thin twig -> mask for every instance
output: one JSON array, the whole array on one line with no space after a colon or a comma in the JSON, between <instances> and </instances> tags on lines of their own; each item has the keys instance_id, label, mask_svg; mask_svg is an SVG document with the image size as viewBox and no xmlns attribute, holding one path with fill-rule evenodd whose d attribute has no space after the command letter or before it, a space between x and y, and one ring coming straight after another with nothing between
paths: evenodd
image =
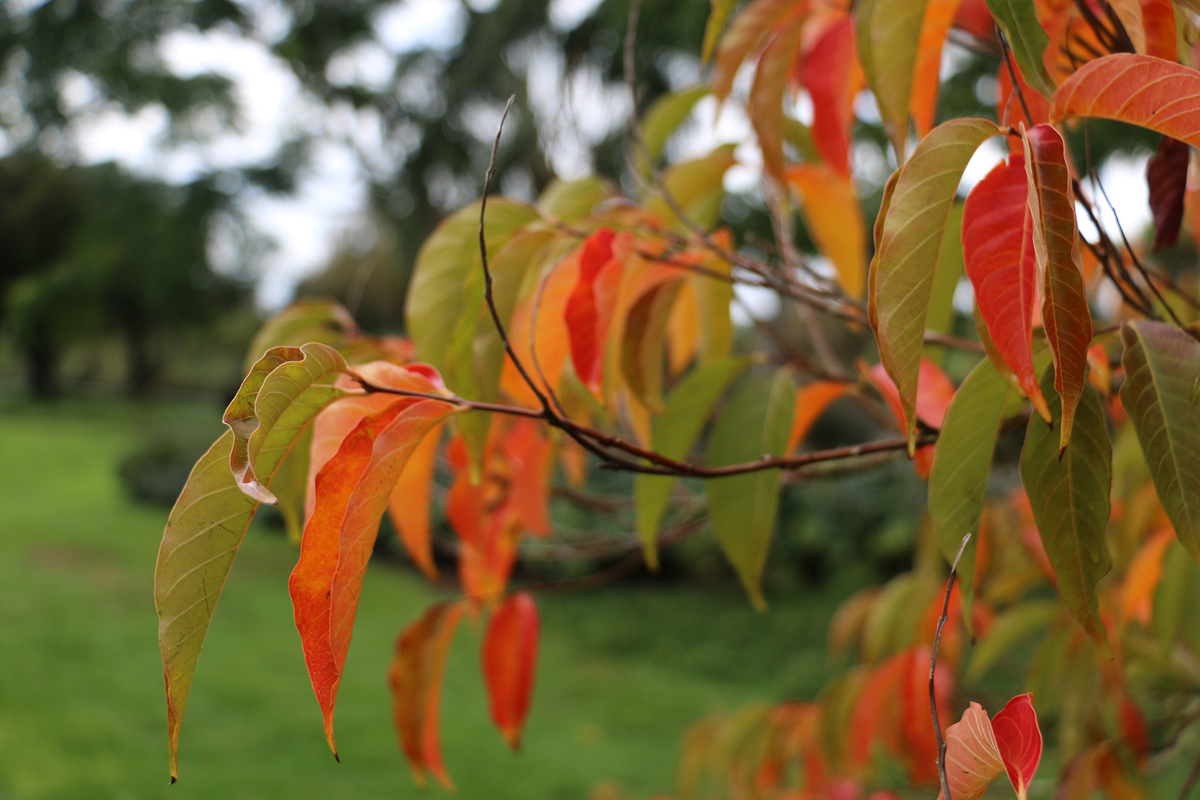
<instances>
[{"instance_id":1,"label":"thin twig","mask_svg":"<svg viewBox=\"0 0 1200 800\"><path fill-rule=\"evenodd\" d=\"M943 794L945 800L952 800L945 763L945 759L947 746L941 731L935 691L935 677L938 651L944 626L948 619L949 605L959 563L972 534L968 532L963 538L958 551L953 561L947 582L941 615L938 620L931 655L929 681L929 695L934 731L938 749L937 766Z\"/></svg>"},{"instance_id":2,"label":"thin twig","mask_svg":"<svg viewBox=\"0 0 1200 800\"><path fill-rule=\"evenodd\" d=\"M997 24L996 31L1001 44L1003 59L1006 67L1015 93L1025 114L1028 124L1032 126L1034 122L1021 85L1012 62L1011 52L1005 37Z\"/></svg>"},{"instance_id":3,"label":"thin twig","mask_svg":"<svg viewBox=\"0 0 1200 800\"><path fill-rule=\"evenodd\" d=\"M1198 757L1191 768L1184 782L1178 795L1178 800L1187 800L1198 778L1200 778L1200 757Z\"/></svg>"}]
</instances>

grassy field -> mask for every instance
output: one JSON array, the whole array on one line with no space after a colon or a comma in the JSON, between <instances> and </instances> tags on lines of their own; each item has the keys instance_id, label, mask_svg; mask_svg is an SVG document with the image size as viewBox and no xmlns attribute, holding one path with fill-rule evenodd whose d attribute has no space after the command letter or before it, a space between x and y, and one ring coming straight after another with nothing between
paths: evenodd
<instances>
[{"instance_id":1,"label":"grassy field","mask_svg":"<svg viewBox=\"0 0 1200 800\"><path fill-rule=\"evenodd\" d=\"M150 582L165 511L135 505L124 497L114 471L121 454L149 430L212 425L218 410L183 406L141 407L78 404L52 408L0 405L0 778L0 800L56 798L352 798L417 796L390 727L384 675L396 632L439 595L439 590L392 566L373 566L368 574L336 716L341 765L336 764L324 744L318 710L305 674L285 584L297 556L278 532L256 525L247 537L213 625L191 696L181 742L181 781L168 790L162 681ZM463 798L584 798L600 780L616 781L636 798L671 789L676 747L687 724L703 714L749 702L812 696L824 681L823 640L826 621L840 597L816 594L777 602L768 614L755 614L733 585L714 589L646 584L540 597L544 628L538 683L522 753L509 754L488 721L478 667L479 632L468 627L459 634L446 677L442 725L446 761Z\"/></svg>"}]
</instances>

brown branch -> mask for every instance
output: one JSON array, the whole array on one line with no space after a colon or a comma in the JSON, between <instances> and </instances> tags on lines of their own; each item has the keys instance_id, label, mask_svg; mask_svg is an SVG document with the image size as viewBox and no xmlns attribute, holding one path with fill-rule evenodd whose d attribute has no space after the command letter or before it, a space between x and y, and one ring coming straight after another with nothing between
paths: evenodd
<instances>
[{"instance_id":1,"label":"brown branch","mask_svg":"<svg viewBox=\"0 0 1200 800\"><path fill-rule=\"evenodd\" d=\"M938 651L944 626L948 619L948 612L952 591L957 575L958 564L973 533L968 532L963 538L952 564L946 587L941 615L938 620L931 653L929 683L929 695L933 725L938 752L937 767L943 794L945 800L952 800L945 762L947 746L941 731L935 691L935 677Z\"/></svg>"}]
</instances>

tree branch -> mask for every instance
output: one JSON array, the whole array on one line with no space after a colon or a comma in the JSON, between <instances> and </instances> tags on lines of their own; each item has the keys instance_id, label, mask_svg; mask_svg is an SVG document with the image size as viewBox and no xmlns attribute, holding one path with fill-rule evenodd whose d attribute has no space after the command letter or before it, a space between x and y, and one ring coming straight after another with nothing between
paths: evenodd
<instances>
[{"instance_id":1,"label":"tree branch","mask_svg":"<svg viewBox=\"0 0 1200 800\"><path fill-rule=\"evenodd\" d=\"M947 746L941 731L935 691L935 677L938 651L944 626L948 619L948 612L952 591L957 575L958 564L973 533L968 532L963 538L952 564L946 587L941 615L938 620L931 653L929 683L929 695L933 725L938 752L937 767L943 795L945 800L952 800L945 763L945 759Z\"/></svg>"}]
</instances>

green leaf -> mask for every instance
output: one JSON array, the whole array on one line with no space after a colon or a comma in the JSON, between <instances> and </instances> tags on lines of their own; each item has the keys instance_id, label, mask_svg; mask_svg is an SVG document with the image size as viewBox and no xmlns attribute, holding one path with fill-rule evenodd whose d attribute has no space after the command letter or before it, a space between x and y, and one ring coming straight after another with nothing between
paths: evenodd
<instances>
[{"instance_id":1,"label":"green leaf","mask_svg":"<svg viewBox=\"0 0 1200 800\"><path fill-rule=\"evenodd\" d=\"M926 330L950 335L954 320L953 298L964 271L964 256L962 241L963 204L956 202L952 207L943 232L943 240L939 254L939 260L935 268L934 281ZM939 363L944 357L946 350L940 347L930 347L928 357Z\"/></svg>"},{"instance_id":2,"label":"green leaf","mask_svg":"<svg viewBox=\"0 0 1200 800\"><path fill-rule=\"evenodd\" d=\"M680 459L687 457L695 443L717 400L733 378L748 366L750 360L743 358L727 358L695 369L682 378L667 397L663 414L655 420L652 432L653 449L669 458ZM638 533L643 545L648 566L653 570L658 569L657 531L676 480L674 476L640 475L634 479L634 492Z\"/></svg>"},{"instance_id":3,"label":"green leaf","mask_svg":"<svg viewBox=\"0 0 1200 800\"><path fill-rule=\"evenodd\" d=\"M1020 472L1043 544L1056 576L1059 592L1067 609L1104 652L1111 657L1105 629L1098 616L1096 584L1112 568L1105 535L1110 512L1111 447L1099 396L1090 385L1086 385L1076 413L1075 430L1067 447L1060 457L1057 429L1061 424L1062 412L1054 386L1053 368L1044 371L1040 384L1051 410L1054 422L1050 427L1036 415L1030 418L1020 461Z\"/></svg>"},{"instance_id":4,"label":"green leaf","mask_svg":"<svg viewBox=\"0 0 1200 800\"><path fill-rule=\"evenodd\" d=\"M712 527L728 559L738 573L755 607L761 610L767 607L759 583L776 520L779 499L780 475L777 468L710 480L707 485L708 506ZM795 387L789 372L781 369L774 377L756 376L747 379L722 410L713 427L708 454L713 467L753 461L767 455L782 455L786 449L793 415Z\"/></svg>"},{"instance_id":5,"label":"green leaf","mask_svg":"<svg viewBox=\"0 0 1200 800\"><path fill-rule=\"evenodd\" d=\"M726 144L717 148L707 156L673 166L663 174L663 186L689 219L706 230L711 230L719 220L720 208L724 195L723 182L725 173L736 163L734 156L735 144ZM648 212L657 216L667 225L678 230L685 230L686 226L660 196L653 195L648 197L644 205Z\"/></svg>"},{"instance_id":6,"label":"green leaf","mask_svg":"<svg viewBox=\"0 0 1200 800\"><path fill-rule=\"evenodd\" d=\"M536 205L538 211L549 218L570 224L574 223L591 215L596 206L612 198L614 193L612 186L605 180L595 177L587 177L571 181L553 180L542 193Z\"/></svg>"},{"instance_id":7,"label":"green leaf","mask_svg":"<svg viewBox=\"0 0 1200 800\"><path fill-rule=\"evenodd\" d=\"M870 58L873 66L866 74L871 81L870 85L876 96L885 128L896 152L898 161L903 160L909 122L909 112L914 70L927 0L874 0L869 11Z\"/></svg>"},{"instance_id":8,"label":"green leaf","mask_svg":"<svg viewBox=\"0 0 1200 800\"><path fill-rule=\"evenodd\" d=\"M938 263L944 240L944 232L963 171L980 144L999 132L994 123L983 119L965 118L952 120L934 129L917 147L912 156L900 170L889 199L885 191L885 205L877 225L878 248L872 264L869 281L869 312L883 365L898 388L906 421L905 432L910 441L910 451L915 449L915 402L921 354L934 284L934 266Z\"/></svg>"},{"instance_id":9,"label":"green leaf","mask_svg":"<svg viewBox=\"0 0 1200 800\"><path fill-rule=\"evenodd\" d=\"M348 311L334 300L304 299L295 302L268 320L258 332L247 351L247 358L243 371L249 375L257 362L269 348L282 346L298 347L308 342L319 342L340 349L360 334L356 324Z\"/></svg>"},{"instance_id":10,"label":"green leaf","mask_svg":"<svg viewBox=\"0 0 1200 800\"><path fill-rule=\"evenodd\" d=\"M987 633L974 648L964 678L966 682L975 683L1001 658L1012 651L1021 642L1048 627L1061 613L1063 607L1055 600L1031 600L1017 604L996 617Z\"/></svg>"},{"instance_id":11,"label":"green leaf","mask_svg":"<svg viewBox=\"0 0 1200 800\"><path fill-rule=\"evenodd\" d=\"M711 0L711 12L705 28L702 50L702 64L707 64L716 50L716 46L728 20L737 4L738 0Z\"/></svg>"},{"instance_id":12,"label":"green leaf","mask_svg":"<svg viewBox=\"0 0 1200 800\"><path fill-rule=\"evenodd\" d=\"M446 369L446 356L464 307L464 294L474 273L482 271L478 235L480 207L477 202L456 212L438 226L425 242L418 254L406 307L406 317L418 357L441 371ZM537 209L503 198L495 198L488 201L485 234L490 255L517 229L538 218Z\"/></svg>"},{"instance_id":13,"label":"green leaf","mask_svg":"<svg viewBox=\"0 0 1200 800\"><path fill-rule=\"evenodd\" d=\"M1155 594L1151 626L1160 640L1162 653L1169 653L1180 641L1193 648L1200 631L1200 615L1195 614L1195 609L1200 606L1200 568L1181 545L1172 542L1164 554L1161 580Z\"/></svg>"},{"instance_id":14,"label":"green leaf","mask_svg":"<svg viewBox=\"0 0 1200 800\"><path fill-rule=\"evenodd\" d=\"M1122 324L1121 334L1125 348L1123 358L1126 379L1120 391L1121 400L1135 429L1159 498L1180 542L1194 560L1200 562L1200 401L1200 342L1181 330L1164 323L1141 320Z\"/></svg>"},{"instance_id":15,"label":"green leaf","mask_svg":"<svg viewBox=\"0 0 1200 800\"><path fill-rule=\"evenodd\" d=\"M873 22L873 16L878 0L858 0L851 9L855 19L855 39L859 61L867 86L874 90L876 83L871 31Z\"/></svg>"},{"instance_id":16,"label":"green leaf","mask_svg":"<svg viewBox=\"0 0 1200 800\"><path fill-rule=\"evenodd\" d=\"M631 391L645 405L653 411L660 411L662 404L662 389L666 331L668 319L685 277L666 281L643 294L632 306L626 319L621 351L621 371Z\"/></svg>"},{"instance_id":17,"label":"green leaf","mask_svg":"<svg viewBox=\"0 0 1200 800\"><path fill-rule=\"evenodd\" d=\"M1043 57L1049 44L1049 38L1037 18L1034 0L987 0L987 5L1008 42L1022 75L1030 87L1035 89L1048 99L1054 94L1055 86L1045 66Z\"/></svg>"},{"instance_id":18,"label":"green leaf","mask_svg":"<svg viewBox=\"0 0 1200 800\"><path fill-rule=\"evenodd\" d=\"M942 551L948 562L952 562L966 533L975 534L964 551L959 566L964 620L970 620L977 537L997 437L1002 420L1021 406L1021 396L995 369L989 360L985 359L978 363L955 393L947 410L938 440L935 459L930 476L928 506Z\"/></svg>"},{"instance_id":19,"label":"green leaf","mask_svg":"<svg viewBox=\"0 0 1200 800\"><path fill-rule=\"evenodd\" d=\"M305 356L298 347L272 347L253 365L224 413L223 420L234 435L230 467L242 490L259 502L276 503L276 497L257 482L248 454L249 438L260 427L254 406L266 377L279 366L290 361L299 361Z\"/></svg>"},{"instance_id":20,"label":"green leaf","mask_svg":"<svg viewBox=\"0 0 1200 800\"><path fill-rule=\"evenodd\" d=\"M710 94L710 89L705 85L701 84L682 91L667 94L658 99L645 115L642 122L642 137L646 150L646 154L652 163L658 161L663 155L667 142L676 131L687 119L699 101ZM649 172L649 165L643 165L643 172Z\"/></svg>"},{"instance_id":21,"label":"green leaf","mask_svg":"<svg viewBox=\"0 0 1200 800\"><path fill-rule=\"evenodd\" d=\"M196 464L169 517L158 556L155 574L155 603L159 619L159 639L166 685L170 770L172 781L179 775L177 755L180 726L200 651L229 570L259 503L240 490L228 466L235 433L227 431Z\"/></svg>"}]
</instances>

